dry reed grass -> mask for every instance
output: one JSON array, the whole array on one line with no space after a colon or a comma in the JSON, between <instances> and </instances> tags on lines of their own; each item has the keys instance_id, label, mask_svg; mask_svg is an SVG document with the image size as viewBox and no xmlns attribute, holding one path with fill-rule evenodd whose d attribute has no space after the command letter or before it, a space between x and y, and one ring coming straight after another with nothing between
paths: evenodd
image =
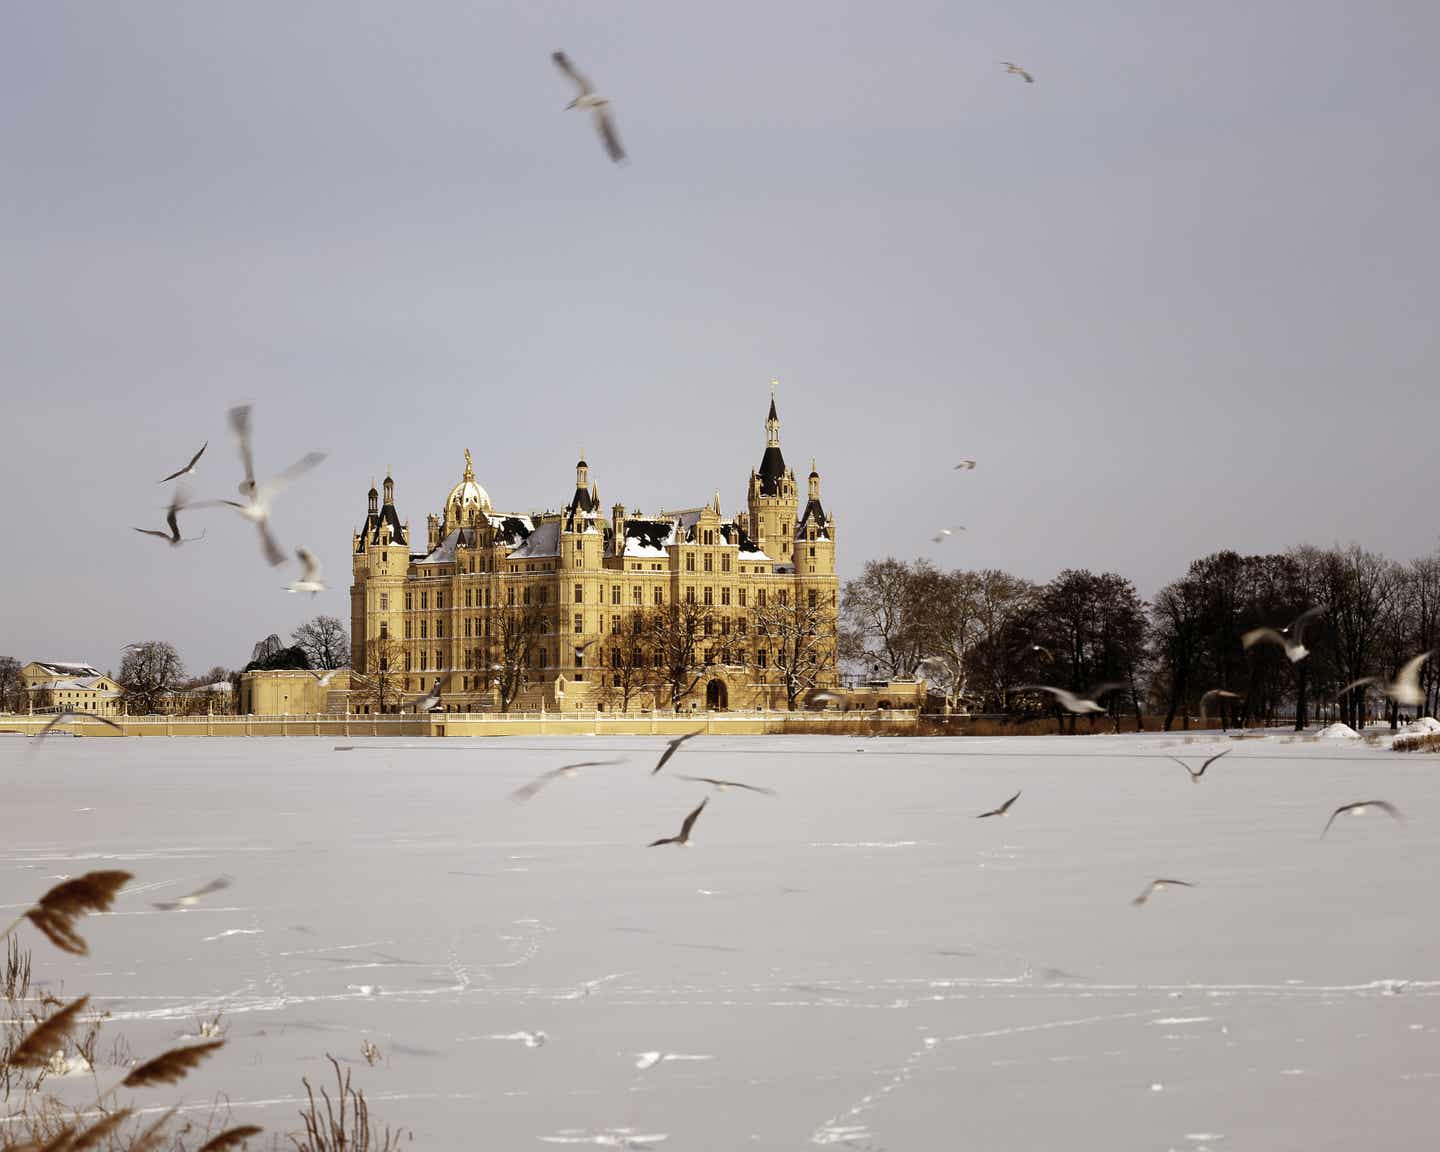
<instances>
[{"instance_id":1,"label":"dry reed grass","mask_svg":"<svg viewBox=\"0 0 1440 1152\"><path fill-rule=\"evenodd\" d=\"M1407 735L1396 738L1393 746L1396 751L1440 753L1440 733Z\"/></svg>"},{"instance_id":2,"label":"dry reed grass","mask_svg":"<svg viewBox=\"0 0 1440 1152\"><path fill-rule=\"evenodd\" d=\"M363 1092L351 1089L349 1070L342 1071L336 1058L326 1054L336 1074L337 1098L333 1102L324 1087L320 1093L324 1106L323 1116L307 1077L302 1079L308 1098L308 1106L300 1114L305 1130L303 1134L292 1134L288 1137L296 1152L393 1152L400 1147L402 1141L412 1139L411 1134L387 1128L378 1133L372 1126Z\"/></svg>"}]
</instances>

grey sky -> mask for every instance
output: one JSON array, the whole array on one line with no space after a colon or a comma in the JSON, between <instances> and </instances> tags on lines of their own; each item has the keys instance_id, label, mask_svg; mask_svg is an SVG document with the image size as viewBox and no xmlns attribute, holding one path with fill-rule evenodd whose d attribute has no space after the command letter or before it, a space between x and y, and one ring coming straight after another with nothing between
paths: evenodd
<instances>
[{"instance_id":1,"label":"grey sky","mask_svg":"<svg viewBox=\"0 0 1440 1152\"><path fill-rule=\"evenodd\" d=\"M481 3L46 3L0 5L0 378L5 414L0 476L9 509L0 651L113 665L127 640L172 638L191 668L244 662L255 639L322 611L348 617L348 543L371 479L393 466L400 509L419 530L459 475L466 446L498 508L554 507L568 494L582 443L603 501L652 510L720 497L732 512L761 453L769 377L778 375L786 457L799 474L815 454L839 528L842 576L885 553L1048 578L1065 565L1124 571L1148 594L1202 552L1354 539L1403 559L1434 548L1437 267L1437 6L1428 2L863 4ZM223 411L253 400L259 472L271 474L313 447L331 456L278 505L277 534L320 554L333 589L313 601L288 596L237 516L193 513L207 540L175 552L129 528L162 525L166 490L153 484L209 438L197 494L233 496L238 470ZM631 164L613 168L547 56L562 47L612 98ZM1019 60L1038 82L1004 74L1001 59ZM933 546L936 528L958 522L969 530Z\"/></svg>"}]
</instances>

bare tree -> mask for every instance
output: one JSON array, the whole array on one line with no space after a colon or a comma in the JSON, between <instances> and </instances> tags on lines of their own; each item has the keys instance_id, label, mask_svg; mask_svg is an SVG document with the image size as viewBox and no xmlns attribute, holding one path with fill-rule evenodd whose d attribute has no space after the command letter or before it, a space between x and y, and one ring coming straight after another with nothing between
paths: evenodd
<instances>
[{"instance_id":1,"label":"bare tree","mask_svg":"<svg viewBox=\"0 0 1440 1152\"><path fill-rule=\"evenodd\" d=\"M647 643L652 637L647 612L632 612L629 630L611 634L600 657L602 664L597 674L603 679L599 695L604 702L627 712L632 701L649 695L653 702L654 659Z\"/></svg>"},{"instance_id":2,"label":"bare tree","mask_svg":"<svg viewBox=\"0 0 1440 1152\"><path fill-rule=\"evenodd\" d=\"M334 669L348 666L351 658L350 646L347 628L337 617L321 615L301 625L291 634L294 641L305 653L313 669Z\"/></svg>"},{"instance_id":3,"label":"bare tree","mask_svg":"<svg viewBox=\"0 0 1440 1152\"><path fill-rule=\"evenodd\" d=\"M0 657L0 712L18 712L21 708L21 697L23 693L23 683L20 673L22 666L15 657Z\"/></svg>"},{"instance_id":4,"label":"bare tree","mask_svg":"<svg viewBox=\"0 0 1440 1152\"><path fill-rule=\"evenodd\" d=\"M277 634L271 634L255 644L252 650L251 663L258 663L273 657L286 647Z\"/></svg>"},{"instance_id":5,"label":"bare tree","mask_svg":"<svg viewBox=\"0 0 1440 1152\"><path fill-rule=\"evenodd\" d=\"M971 656L980 637L981 581L979 574L965 571L943 572L931 570L920 574L916 581L916 598L921 619L925 657L921 664L938 672L937 680L944 689L947 704L956 708L967 694L971 672Z\"/></svg>"},{"instance_id":6,"label":"bare tree","mask_svg":"<svg viewBox=\"0 0 1440 1152\"><path fill-rule=\"evenodd\" d=\"M641 624L642 634L648 636L652 659L648 686L654 692L657 704L664 694L671 708L676 707L697 688L704 675L704 645L715 629L715 620L711 606L683 599L677 603L647 610Z\"/></svg>"},{"instance_id":7,"label":"bare tree","mask_svg":"<svg viewBox=\"0 0 1440 1152\"><path fill-rule=\"evenodd\" d=\"M185 671L175 648L166 641L150 641L130 646L125 652L117 680L122 688L127 712L145 714L159 712L171 694L185 682Z\"/></svg>"},{"instance_id":8,"label":"bare tree","mask_svg":"<svg viewBox=\"0 0 1440 1152\"><path fill-rule=\"evenodd\" d=\"M545 631L545 619L540 610L532 606L520 605L497 610L493 617L493 639L490 651L491 663L487 677L499 690L501 711L508 711L519 694L535 677L535 657Z\"/></svg>"},{"instance_id":9,"label":"bare tree","mask_svg":"<svg viewBox=\"0 0 1440 1152\"><path fill-rule=\"evenodd\" d=\"M352 698L369 707L373 712L381 714L397 712L402 695L404 650L403 643L389 637L368 640L365 645L366 667L362 672L351 676L351 690Z\"/></svg>"},{"instance_id":10,"label":"bare tree","mask_svg":"<svg viewBox=\"0 0 1440 1152\"><path fill-rule=\"evenodd\" d=\"M752 611L757 642L769 654L769 661L785 691L788 709L793 710L802 695L834 677L836 662L836 618L832 608L802 595L788 596L784 590L761 606L757 605Z\"/></svg>"},{"instance_id":11,"label":"bare tree","mask_svg":"<svg viewBox=\"0 0 1440 1152\"><path fill-rule=\"evenodd\" d=\"M919 583L935 573L933 567L923 560L912 565L892 558L867 562L859 577L845 583L842 596L843 656L848 660L877 670L890 677L908 677L914 675L923 657L923 607L917 597Z\"/></svg>"},{"instance_id":12,"label":"bare tree","mask_svg":"<svg viewBox=\"0 0 1440 1152\"><path fill-rule=\"evenodd\" d=\"M1378 650L1381 621L1397 588L1396 565L1384 557L1353 546L1324 552L1321 571L1339 674L1346 684L1379 671ZM1364 687L1352 690L1345 702L1348 723L1357 730L1364 725Z\"/></svg>"}]
</instances>

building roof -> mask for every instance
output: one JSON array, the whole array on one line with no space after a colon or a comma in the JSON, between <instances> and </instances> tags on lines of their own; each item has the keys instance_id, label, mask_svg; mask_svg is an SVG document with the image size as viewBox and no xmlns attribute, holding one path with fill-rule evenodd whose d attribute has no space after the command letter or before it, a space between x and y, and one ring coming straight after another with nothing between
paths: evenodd
<instances>
[{"instance_id":1,"label":"building roof","mask_svg":"<svg viewBox=\"0 0 1440 1152\"><path fill-rule=\"evenodd\" d=\"M118 689L103 687L109 681L102 675L98 675L75 678L62 678L43 682L31 686L30 691L96 691L103 695L119 695Z\"/></svg>"},{"instance_id":2,"label":"building roof","mask_svg":"<svg viewBox=\"0 0 1440 1152\"><path fill-rule=\"evenodd\" d=\"M559 556L560 520L550 520L535 527L526 537L521 545L509 553L509 559L555 558Z\"/></svg>"},{"instance_id":3,"label":"building roof","mask_svg":"<svg viewBox=\"0 0 1440 1152\"><path fill-rule=\"evenodd\" d=\"M496 540L500 543L510 546L523 542L533 533L534 527L531 517L527 516L486 513L487 518L495 533Z\"/></svg>"},{"instance_id":4,"label":"building roof","mask_svg":"<svg viewBox=\"0 0 1440 1152\"><path fill-rule=\"evenodd\" d=\"M59 677L94 677L102 675L98 669L86 662L54 661L44 661L36 660L31 663Z\"/></svg>"},{"instance_id":5,"label":"building roof","mask_svg":"<svg viewBox=\"0 0 1440 1152\"><path fill-rule=\"evenodd\" d=\"M474 530L461 528L449 533L430 554L416 562L424 564L447 564L456 562L458 547L474 547Z\"/></svg>"},{"instance_id":6,"label":"building roof","mask_svg":"<svg viewBox=\"0 0 1440 1152\"><path fill-rule=\"evenodd\" d=\"M786 467L782 452L778 444L767 445L758 472L761 482L761 495L778 495L780 491L780 484L786 472Z\"/></svg>"},{"instance_id":7,"label":"building roof","mask_svg":"<svg viewBox=\"0 0 1440 1152\"><path fill-rule=\"evenodd\" d=\"M357 545L357 551L364 551L367 544L377 546L381 543L381 523L389 523L392 543L404 545L408 544L402 523L393 504L387 503L380 508L378 513L367 514L365 527L360 534L360 539Z\"/></svg>"},{"instance_id":8,"label":"building roof","mask_svg":"<svg viewBox=\"0 0 1440 1152\"><path fill-rule=\"evenodd\" d=\"M828 522L820 500L816 497L808 500L804 510L796 526L796 539L806 536L807 525L813 521L817 529L817 537L821 539L829 539Z\"/></svg>"}]
</instances>

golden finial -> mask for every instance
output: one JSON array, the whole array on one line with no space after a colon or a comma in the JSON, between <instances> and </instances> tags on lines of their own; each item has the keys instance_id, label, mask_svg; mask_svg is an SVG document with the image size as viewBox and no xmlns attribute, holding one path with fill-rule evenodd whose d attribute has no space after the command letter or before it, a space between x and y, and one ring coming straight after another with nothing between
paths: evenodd
<instances>
[{"instance_id":1,"label":"golden finial","mask_svg":"<svg viewBox=\"0 0 1440 1152\"><path fill-rule=\"evenodd\" d=\"M816 463L816 458L812 455L811 462L811 472L813 473L817 472Z\"/></svg>"},{"instance_id":2,"label":"golden finial","mask_svg":"<svg viewBox=\"0 0 1440 1152\"><path fill-rule=\"evenodd\" d=\"M772 401L774 399L776 388L778 384L778 379L772 377L770 385Z\"/></svg>"},{"instance_id":3,"label":"golden finial","mask_svg":"<svg viewBox=\"0 0 1440 1152\"><path fill-rule=\"evenodd\" d=\"M464 479L467 481L473 481L473 472L472 459L470 450L467 447L464 451L466 464L465 467Z\"/></svg>"}]
</instances>

